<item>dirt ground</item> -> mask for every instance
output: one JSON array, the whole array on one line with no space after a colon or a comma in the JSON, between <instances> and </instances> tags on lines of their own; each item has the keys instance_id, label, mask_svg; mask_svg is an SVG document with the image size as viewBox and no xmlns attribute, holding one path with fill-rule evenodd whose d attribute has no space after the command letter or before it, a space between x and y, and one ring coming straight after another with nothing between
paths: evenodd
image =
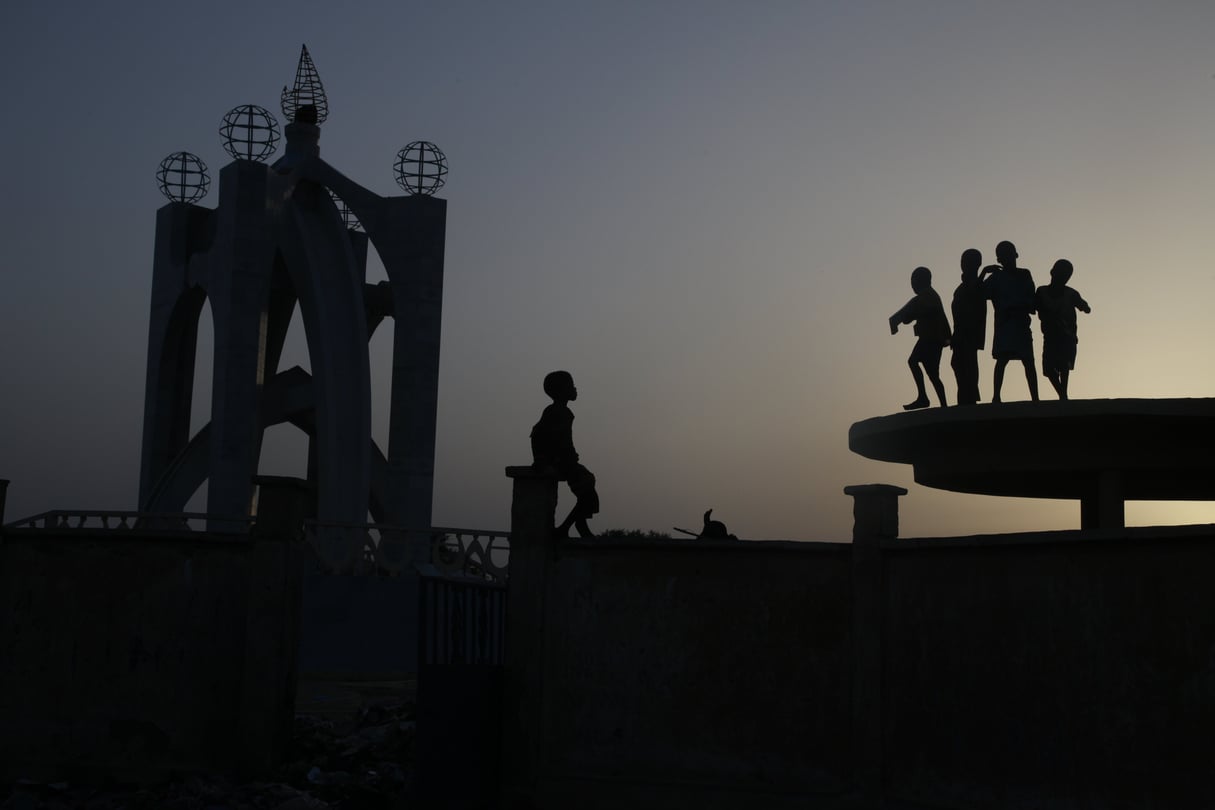
<instances>
[{"instance_id":1,"label":"dirt ground","mask_svg":"<svg viewBox=\"0 0 1215 810\"><path fill-rule=\"evenodd\" d=\"M298 690L296 719L291 748L283 765L259 781L237 782L220 775L196 774L155 785L94 787L64 783L39 783L23 780L13 784L0 784L0 810L255 810L321 810L329 807L344 810L390 810L412 807L415 681L393 676L356 680L318 674L301 680Z\"/></svg>"}]
</instances>

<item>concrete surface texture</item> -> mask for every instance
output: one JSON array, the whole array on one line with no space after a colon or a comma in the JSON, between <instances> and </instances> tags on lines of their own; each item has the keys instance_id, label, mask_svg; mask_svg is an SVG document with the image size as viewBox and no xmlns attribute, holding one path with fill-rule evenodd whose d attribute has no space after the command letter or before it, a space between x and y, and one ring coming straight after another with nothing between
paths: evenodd
<instances>
[{"instance_id":1,"label":"concrete surface texture","mask_svg":"<svg viewBox=\"0 0 1215 810\"><path fill-rule=\"evenodd\" d=\"M180 771L259 772L273 765L286 751L294 708L302 544L267 536L220 537L185 532L6 530L0 540L0 763L0 780L22 778L78 782L150 780Z\"/></svg>"}]
</instances>

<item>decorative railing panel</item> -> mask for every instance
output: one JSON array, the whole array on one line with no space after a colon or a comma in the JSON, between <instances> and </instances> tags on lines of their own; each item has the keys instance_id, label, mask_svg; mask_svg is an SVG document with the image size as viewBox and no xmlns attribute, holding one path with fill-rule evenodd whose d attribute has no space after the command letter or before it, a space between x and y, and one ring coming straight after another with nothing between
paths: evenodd
<instances>
[{"instance_id":1,"label":"decorative railing panel","mask_svg":"<svg viewBox=\"0 0 1215 810\"><path fill-rule=\"evenodd\" d=\"M16 529L71 530L100 530L146 532L180 531L191 532L207 532L208 515L204 513L149 513L132 511L82 510L52 510L7 524L6 528ZM234 519L245 532L251 523L251 519Z\"/></svg>"},{"instance_id":2,"label":"decorative railing panel","mask_svg":"<svg viewBox=\"0 0 1215 810\"><path fill-rule=\"evenodd\" d=\"M500 665L504 663L506 588L504 583L469 577L446 577L424 576L420 579L419 598L418 665L449 664L485 664Z\"/></svg>"},{"instance_id":3,"label":"decorative railing panel","mask_svg":"<svg viewBox=\"0 0 1215 810\"><path fill-rule=\"evenodd\" d=\"M441 574L452 576L470 576L496 582L505 582L508 576L510 546L508 533L461 529L435 528L432 540L430 561Z\"/></svg>"},{"instance_id":4,"label":"decorative railing panel","mask_svg":"<svg viewBox=\"0 0 1215 810\"><path fill-rule=\"evenodd\" d=\"M416 565L431 573L468 577L491 581L505 581L509 559L508 535L503 532L446 528L410 529L379 524L353 524L309 521L304 525L304 537L315 551L322 568L331 573L362 575L396 576Z\"/></svg>"},{"instance_id":5,"label":"decorative railing panel","mask_svg":"<svg viewBox=\"0 0 1215 810\"><path fill-rule=\"evenodd\" d=\"M464 577L493 582L506 582L509 559L509 535L504 532L450 528L410 529L385 525L305 521L303 528L303 537L315 551L322 569L332 573L381 576L397 576L417 565L430 574ZM175 532L214 533L220 518L202 513L183 513L169 514L124 511L53 510L7 524L6 528L58 531L81 530L141 533ZM222 518L223 533L247 533L254 520L250 518Z\"/></svg>"}]
</instances>

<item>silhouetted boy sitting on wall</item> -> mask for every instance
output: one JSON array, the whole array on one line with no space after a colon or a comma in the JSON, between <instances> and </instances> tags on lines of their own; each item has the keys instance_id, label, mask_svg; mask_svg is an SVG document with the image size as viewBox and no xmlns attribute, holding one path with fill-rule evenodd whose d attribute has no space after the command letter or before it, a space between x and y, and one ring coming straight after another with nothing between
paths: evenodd
<instances>
[{"instance_id":1,"label":"silhouetted boy sitting on wall","mask_svg":"<svg viewBox=\"0 0 1215 810\"><path fill-rule=\"evenodd\" d=\"M1051 269L1051 283L1036 290L1036 302L1043 338L1042 369L1044 375L1051 383L1062 401L1068 399L1067 392L1069 373L1074 367L1078 341L1076 310L1091 314L1091 308L1078 292L1066 284L1073 274L1072 262L1060 258Z\"/></svg>"},{"instance_id":2,"label":"silhouetted boy sitting on wall","mask_svg":"<svg viewBox=\"0 0 1215 810\"><path fill-rule=\"evenodd\" d=\"M950 345L952 352L951 364L957 384L957 405L974 404L980 402L978 354L985 344L987 304L978 275L982 260L981 252L972 248L963 252L960 259L961 283L955 290L952 301L953 331Z\"/></svg>"},{"instance_id":3,"label":"silhouetted boy sitting on wall","mask_svg":"<svg viewBox=\"0 0 1215 810\"><path fill-rule=\"evenodd\" d=\"M905 411L926 407L931 404L924 385L924 373L926 373L936 392L941 406L946 406L944 387L939 376L939 364L943 347L949 343L951 329L940 298L931 285L931 271L925 267L918 267L911 273L911 285L916 296L889 319L891 334L897 334L899 324L915 323L914 333L919 337L907 361L919 392L916 400L904 406Z\"/></svg>"},{"instance_id":4,"label":"silhouetted boy sitting on wall","mask_svg":"<svg viewBox=\"0 0 1215 810\"><path fill-rule=\"evenodd\" d=\"M575 417L566 404L577 399L577 394L572 375L565 371L554 371L546 376L543 383L544 392L554 400L543 412L540 420L534 427L530 435L535 469L549 470L567 481L571 491L576 498L576 503L563 523L554 529L558 536L566 537L571 526L576 527L581 537L594 537L586 521L599 511L599 499L595 486L595 476L579 462L579 457L572 442L572 423Z\"/></svg>"}]
</instances>

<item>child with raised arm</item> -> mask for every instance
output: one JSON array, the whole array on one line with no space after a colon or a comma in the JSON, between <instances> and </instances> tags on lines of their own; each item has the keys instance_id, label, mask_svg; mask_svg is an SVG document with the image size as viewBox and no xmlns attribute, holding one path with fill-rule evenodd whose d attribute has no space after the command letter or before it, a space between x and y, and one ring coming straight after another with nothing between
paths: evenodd
<instances>
[{"instance_id":1,"label":"child with raised arm","mask_svg":"<svg viewBox=\"0 0 1215 810\"><path fill-rule=\"evenodd\" d=\"M1074 368L1078 340L1076 310L1091 314L1091 308L1078 292L1067 285L1073 273L1072 262L1060 258L1051 269L1051 280L1050 285L1039 287L1036 292L1036 303L1043 339L1042 367L1043 374L1051 383L1061 400L1068 400L1067 388L1070 370Z\"/></svg>"},{"instance_id":2,"label":"child with raised arm","mask_svg":"<svg viewBox=\"0 0 1215 810\"><path fill-rule=\"evenodd\" d=\"M949 343L951 331L940 297L931 286L931 271L925 267L918 267L911 273L911 286L916 295L907 304L889 318L891 335L897 334L899 324L915 323L914 333L919 337L908 359L908 363L919 394L916 400L904 406L904 411L927 407L931 404L926 392L924 381L925 373L933 386L942 407L946 405L944 386L939 376L939 366L942 350Z\"/></svg>"},{"instance_id":3,"label":"child with raised arm","mask_svg":"<svg viewBox=\"0 0 1215 810\"><path fill-rule=\"evenodd\" d=\"M595 486L595 476L579 462L579 457L572 442L572 424L574 416L567 403L577 399L577 391L571 374L565 371L553 371L543 380L543 390L554 402L545 408L540 419L531 432L531 442L533 454L533 465L536 469L549 470L566 480L577 501L567 517L555 530L557 536L566 537L571 526L576 527L580 536L586 538L594 537L586 521L599 511L599 499Z\"/></svg>"}]
</instances>

